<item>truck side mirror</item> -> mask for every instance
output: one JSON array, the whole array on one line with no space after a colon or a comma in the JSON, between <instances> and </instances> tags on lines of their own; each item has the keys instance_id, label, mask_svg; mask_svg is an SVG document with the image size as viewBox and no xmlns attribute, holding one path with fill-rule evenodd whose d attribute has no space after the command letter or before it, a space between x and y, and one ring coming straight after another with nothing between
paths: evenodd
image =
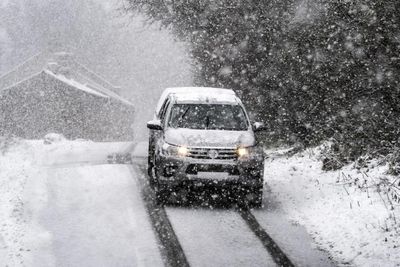
<instances>
[{"instance_id":1,"label":"truck side mirror","mask_svg":"<svg viewBox=\"0 0 400 267\"><path fill-rule=\"evenodd\" d=\"M161 124L161 121L159 120L151 120L153 121L149 121L147 124L147 128L151 130L162 130L163 128Z\"/></svg>"},{"instance_id":2,"label":"truck side mirror","mask_svg":"<svg viewBox=\"0 0 400 267\"><path fill-rule=\"evenodd\" d=\"M267 130L267 129L264 123L260 122L254 122L252 126L254 132L258 132Z\"/></svg>"}]
</instances>

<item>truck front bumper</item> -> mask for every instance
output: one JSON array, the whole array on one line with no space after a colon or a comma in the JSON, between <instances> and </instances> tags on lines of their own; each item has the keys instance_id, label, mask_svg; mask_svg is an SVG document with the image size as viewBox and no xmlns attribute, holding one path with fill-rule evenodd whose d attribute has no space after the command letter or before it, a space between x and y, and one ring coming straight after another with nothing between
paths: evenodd
<instances>
[{"instance_id":1,"label":"truck front bumper","mask_svg":"<svg viewBox=\"0 0 400 267\"><path fill-rule=\"evenodd\" d=\"M263 184L263 179L264 161L263 157L240 160L218 160L171 157L161 155L156 168L158 168L158 185L161 187L175 187L179 186L192 187L207 187L238 188L262 188Z\"/></svg>"}]
</instances>

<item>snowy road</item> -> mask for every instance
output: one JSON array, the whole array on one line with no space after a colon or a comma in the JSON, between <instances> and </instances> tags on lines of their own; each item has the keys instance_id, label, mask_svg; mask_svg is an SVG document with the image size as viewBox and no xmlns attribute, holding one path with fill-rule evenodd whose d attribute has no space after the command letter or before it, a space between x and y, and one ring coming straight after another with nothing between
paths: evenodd
<instances>
[{"instance_id":1,"label":"snowy road","mask_svg":"<svg viewBox=\"0 0 400 267\"><path fill-rule=\"evenodd\" d=\"M269 198L268 186L265 191L264 208L251 211L246 210L242 211L230 208L218 208L166 206L163 221L167 220L176 237L188 263L193 266L288 266L292 264L296 266L333 266L327 254L315 248L312 240L303 227L287 221L284 214L280 213L275 202ZM152 193L146 182L148 178L146 173L145 144L139 144L133 154L139 156L134 164L135 176L139 175L139 179L144 190L145 200L152 203L152 198L146 200L146 196ZM149 210L150 214L157 208L154 204L150 204ZM268 233L263 230L268 228Z\"/></svg>"},{"instance_id":2,"label":"snowy road","mask_svg":"<svg viewBox=\"0 0 400 267\"><path fill-rule=\"evenodd\" d=\"M274 260L264 248L261 242L249 229L238 213L228 210L195 209L171 208L167 208L167 213L178 237L183 247L189 262L194 266L275 266Z\"/></svg>"},{"instance_id":3,"label":"snowy road","mask_svg":"<svg viewBox=\"0 0 400 267\"><path fill-rule=\"evenodd\" d=\"M275 266L275 261L264 247L263 243L255 236L235 209L219 209L188 207L167 207L162 210L166 211L159 214L160 218L156 218L153 224L158 225L160 221L165 222L172 225L170 230L176 236L185 258L183 260L188 262L190 266ZM141 163L142 168L134 168L137 172L141 172L140 176L142 187L146 187L145 194L154 194L147 186L144 182L146 178L145 169ZM164 240L165 233L160 232L156 225L155 229L161 242L165 246L168 254L168 247L172 245ZM150 203L149 208L149 214L153 213L154 209L160 209L154 203ZM153 202L154 197L145 198L147 202Z\"/></svg>"},{"instance_id":4,"label":"snowy road","mask_svg":"<svg viewBox=\"0 0 400 267\"><path fill-rule=\"evenodd\" d=\"M104 165L108 151L113 151L112 147L104 145L93 145L69 148L62 147L55 147L52 154L47 154L41 160L43 165L39 175L28 182L33 184L27 187L32 188L42 187L41 191L45 194L47 200L38 212L38 223L50 236L48 244L34 251L32 266L160 266L162 262L156 240L147 217L145 209L141 200L138 185L132 177L129 165ZM113 150L125 149L126 145L122 144ZM44 194L39 194L42 199Z\"/></svg>"},{"instance_id":5,"label":"snowy road","mask_svg":"<svg viewBox=\"0 0 400 267\"><path fill-rule=\"evenodd\" d=\"M26 222L26 226L13 229L23 239L20 243L22 250L17 246L9 248L11 257L9 266L162 266L166 265L175 266L178 259L181 266L275 266L277 261L289 259L286 264L292 263L297 266L332 266L326 254L316 249L304 229L287 221L272 200L266 197L265 202L266 208L242 213L236 209L218 208L168 206L164 208L157 207L148 200L151 193L146 181L144 144L137 146L134 152L134 165L105 164L107 155L114 152L132 150L132 144L109 144L64 142L47 146L37 144L33 154L34 166L27 178L22 199L24 206L23 218L17 220ZM279 255L276 244L282 249L283 253Z\"/></svg>"},{"instance_id":6,"label":"snowy road","mask_svg":"<svg viewBox=\"0 0 400 267\"><path fill-rule=\"evenodd\" d=\"M161 264L157 246L143 206L139 197L137 184L133 180L128 166L99 165L99 166L49 169L47 175L50 200L45 208L41 220L43 226L52 233L53 253L55 260L55 265L60 266L156 266Z\"/></svg>"}]
</instances>

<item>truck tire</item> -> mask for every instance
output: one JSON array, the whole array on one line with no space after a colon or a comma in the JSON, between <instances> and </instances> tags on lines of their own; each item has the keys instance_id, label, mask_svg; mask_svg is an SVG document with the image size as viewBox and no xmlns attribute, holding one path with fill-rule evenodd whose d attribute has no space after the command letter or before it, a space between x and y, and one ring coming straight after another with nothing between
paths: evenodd
<instances>
[{"instance_id":1,"label":"truck tire","mask_svg":"<svg viewBox=\"0 0 400 267\"><path fill-rule=\"evenodd\" d=\"M155 193L156 201L157 205L162 206L164 206L168 201L170 194L170 192L169 191L164 189L157 186L156 188L155 186Z\"/></svg>"},{"instance_id":2,"label":"truck tire","mask_svg":"<svg viewBox=\"0 0 400 267\"><path fill-rule=\"evenodd\" d=\"M244 191L240 197L239 201L241 205L244 205L245 207L252 208L261 208L263 203L263 187L261 186L262 187L248 188Z\"/></svg>"}]
</instances>

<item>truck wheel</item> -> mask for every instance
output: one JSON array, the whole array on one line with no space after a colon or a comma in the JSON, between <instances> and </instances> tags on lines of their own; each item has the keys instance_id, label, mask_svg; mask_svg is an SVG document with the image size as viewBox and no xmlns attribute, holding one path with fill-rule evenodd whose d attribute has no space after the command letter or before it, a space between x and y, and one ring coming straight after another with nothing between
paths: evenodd
<instances>
[{"instance_id":1,"label":"truck wheel","mask_svg":"<svg viewBox=\"0 0 400 267\"><path fill-rule=\"evenodd\" d=\"M148 154L148 158L147 171L150 178L153 176L154 160L154 155L155 153L154 148L151 144L151 140L149 140Z\"/></svg>"},{"instance_id":2,"label":"truck wheel","mask_svg":"<svg viewBox=\"0 0 400 267\"><path fill-rule=\"evenodd\" d=\"M260 208L262 207L263 193L263 189L262 187L258 188L250 188L247 190L245 192L242 196L240 200L241 204L245 205L246 207L253 208Z\"/></svg>"},{"instance_id":3,"label":"truck wheel","mask_svg":"<svg viewBox=\"0 0 400 267\"><path fill-rule=\"evenodd\" d=\"M253 193L253 197L250 201L249 206L255 208L262 208L263 193L262 190L260 190L258 191Z\"/></svg>"},{"instance_id":4,"label":"truck wheel","mask_svg":"<svg viewBox=\"0 0 400 267\"><path fill-rule=\"evenodd\" d=\"M159 176L159 169L157 165L157 161L155 153L152 155L153 159L148 159L148 163L149 181L150 185L154 188L156 188L158 182Z\"/></svg>"}]
</instances>

